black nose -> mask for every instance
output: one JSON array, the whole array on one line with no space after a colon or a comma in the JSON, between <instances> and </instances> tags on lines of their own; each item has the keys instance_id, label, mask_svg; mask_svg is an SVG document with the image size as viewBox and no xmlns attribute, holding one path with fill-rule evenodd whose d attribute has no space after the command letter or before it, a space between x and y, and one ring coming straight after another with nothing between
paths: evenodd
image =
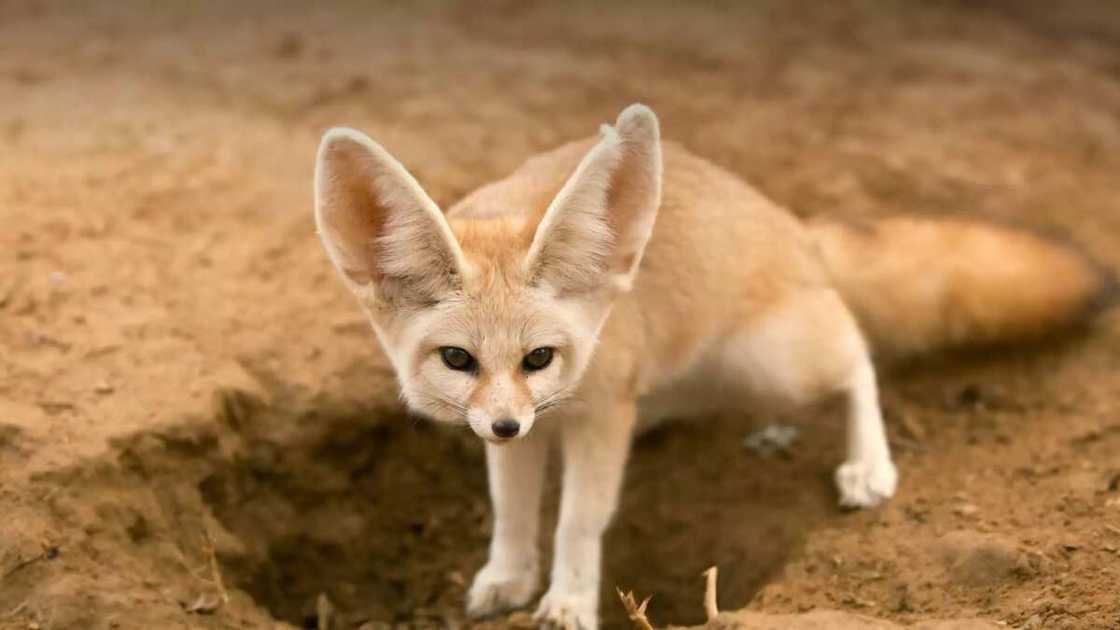
<instances>
[{"instance_id":1,"label":"black nose","mask_svg":"<svg viewBox=\"0 0 1120 630\"><path fill-rule=\"evenodd\" d=\"M495 435L501 438L511 438L518 435L520 426L518 421L511 419L503 419L495 421L492 425L492 429Z\"/></svg>"}]
</instances>

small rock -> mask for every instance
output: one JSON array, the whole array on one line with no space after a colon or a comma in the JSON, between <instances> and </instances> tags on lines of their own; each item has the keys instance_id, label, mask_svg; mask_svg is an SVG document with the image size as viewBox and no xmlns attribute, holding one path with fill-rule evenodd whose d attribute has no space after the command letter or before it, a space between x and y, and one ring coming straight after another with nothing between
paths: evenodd
<instances>
[{"instance_id":1,"label":"small rock","mask_svg":"<svg viewBox=\"0 0 1120 630\"><path fill-rule=\"evenodd\" d=\"M952 578L963 584L973 586L987 586L999 584L1012 576L1020 565L1020 550L1013 543L993 534L985 534L973 531L962 530L950 533L941 538L939 545L942 558Z\"/></svg>"},{"instance_id":2,"label":"small rock","mask_svg":"<svg viewBox=\"0 0 1120 630\"><path fill-rule=\"evenodd\" d=\"M782 452L787 453L799 434L799 430L796 426L779 424L771 424L748 435L743 444L749 449L762 456L768 456L776 452Z\"/></svg>"}]
</instances>

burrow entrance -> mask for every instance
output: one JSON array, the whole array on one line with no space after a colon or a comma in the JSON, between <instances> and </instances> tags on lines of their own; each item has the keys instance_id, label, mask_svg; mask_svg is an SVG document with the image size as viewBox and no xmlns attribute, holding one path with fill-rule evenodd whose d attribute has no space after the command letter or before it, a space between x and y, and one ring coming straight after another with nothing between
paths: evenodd
<instances>
[{"instance_id":1,"label":"burrow entrance","mask_svg":"<svg viewBox=\"0 0 1120 630\"><path fill-rule=\"evenodd\" d=\"M485 558L490 522L482 444L467 431L445 429L385 411L342 409L320 400L299 410L276 403L267 406L235 391L226 395L218 420L187 436L146 436L123 448L121 460L161 494L185 495L168 487L188 483L204 518L215 522L217 555L228 586L243 590L275 617L301 627L316 627L315 602L324 593L336 610L334 628L357 628L367 623L409 627L447 627L463 623L464 592ZM739 607L787 561L807 530L837 516L829 477L839 455L839 423L814 422L791 455L763 458L746 451L741 439L753 425L740 419L714 419L708 422L669 424L639 438L630 464L620 512L606 539L602 614L605 628L624 627L624 614L613 591L616 586L654 597L649 612L660 623L702 623L702 571L714 564L721 566L720 599L725 608ZM545 530L555 523L556 481L546 501ZM181 514L192 508L180 501L168 510Z\"/></svg>"}]
</instances>

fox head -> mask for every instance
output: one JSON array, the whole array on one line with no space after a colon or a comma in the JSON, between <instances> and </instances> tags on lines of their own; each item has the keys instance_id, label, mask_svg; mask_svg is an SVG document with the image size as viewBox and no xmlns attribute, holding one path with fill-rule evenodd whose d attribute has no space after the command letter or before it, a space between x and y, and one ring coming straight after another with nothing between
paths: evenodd
<instances>
[{"instance_id":1,"label":"fox head","mask_svg":"<svg viewBox=\"0 0 1120 630\"><path fill-rule=\"evenodd\" d=\"M515 208L509 215L449 221L411 175L384 148L356 130L335 127L324 135L318 153L315 184L316 222L323 245L346 285L356 294L396 372L404 399L412 410L442 421L469 425L478 436L495 443L526 435L542 413L558 407L577 390L615 296L630 289L660 205L661 157L658 120L649 108L634 104L622 112L614 127L604 125L599 138L545 209Z\"/></svg>"}]
</instances>

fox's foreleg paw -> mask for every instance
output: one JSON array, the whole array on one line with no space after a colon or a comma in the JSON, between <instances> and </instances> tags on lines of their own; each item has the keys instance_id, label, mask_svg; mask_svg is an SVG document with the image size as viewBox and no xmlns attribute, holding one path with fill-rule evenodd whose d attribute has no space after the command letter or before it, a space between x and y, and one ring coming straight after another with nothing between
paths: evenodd
<instances>
[{"instance_id":1,"label":"fox's foreleg paw","mask_svg":"<svg viewBox=\"0 0 1120 630\"><path fill-rule=\"evenodd\" d=\"M496 567L488 563L475 577L467 595L467 615L473 618L484 617L524 607L537 591L539 583L537 568L516 569Z\"/></svg>"}]
</instances>

